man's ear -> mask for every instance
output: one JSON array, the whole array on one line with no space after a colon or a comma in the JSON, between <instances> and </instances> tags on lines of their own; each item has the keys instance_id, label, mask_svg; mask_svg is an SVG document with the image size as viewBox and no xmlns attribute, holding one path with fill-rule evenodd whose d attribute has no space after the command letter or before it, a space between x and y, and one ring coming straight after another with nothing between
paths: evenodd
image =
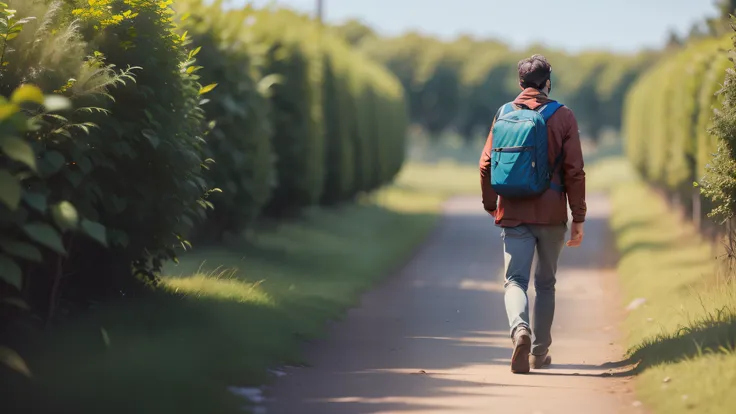
<instances>
[{"instance_id":1,"label":"man's ear","mask_svg":"<svg viewBox=\"0 0 736 414\"><path fill-rule=\"evenodd\" d=\"M525 89L521 82L519 82L519 86L521 90L525 90Z\"/></svg>"}]
</instances>

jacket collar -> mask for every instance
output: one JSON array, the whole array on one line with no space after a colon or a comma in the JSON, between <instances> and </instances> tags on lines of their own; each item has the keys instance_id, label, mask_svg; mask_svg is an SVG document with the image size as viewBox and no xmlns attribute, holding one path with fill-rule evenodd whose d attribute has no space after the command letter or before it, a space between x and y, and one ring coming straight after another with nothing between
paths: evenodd
<instances>
[{"instance_id":1,"label":"jacket collar","mask_svg":"<svg viewBox=\"0 0 736 414\"><path fill-rule=\"evenodd\" d=\"M521 92L513 102L514 105L523 105L533 110L547 103L552 101L545 93L535 88L526 88Z\"/></svg>"}]
</instances>

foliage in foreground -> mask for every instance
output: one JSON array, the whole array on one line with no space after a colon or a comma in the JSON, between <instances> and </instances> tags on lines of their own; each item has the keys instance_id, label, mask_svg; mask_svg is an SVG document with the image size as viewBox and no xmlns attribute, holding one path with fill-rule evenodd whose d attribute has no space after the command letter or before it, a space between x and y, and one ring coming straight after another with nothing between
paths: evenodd
<instances>
[{"instance_id":1,"label":"foliage in foreground","mask_svg":"<svg viewBox=\"0 0 736 414\"><path fill-rule=\"evenodd\" d=\"M0 412L9 413L58 411L84 413L104 411L111 413L149 412L152 406L160 413L195 412L242 413L243 400L228 391L229 386L258 386L271 379L267 370L284 364L301 364L302 339L322 335L326 320L339 316L346 308L353 306L361 293L387 275L424 239L436 221L444 195L434 192L436 182L449 189L453 182L449 177L472 181L474 170L464 177L448 168L438 172L426 167L416 169L409 164L398 182L412 182L411 188L388 187L373 194L370 199L338 209L316 211L297 222L284 223L276 229L260 232L253 243L199 249L182 257L180 265L166 264L163 288L154 295L104 306L42 336L32 337L23 354L33 379L27 379L0 367Z\"/></svg>"},{"instance_id":2,"label":"foliage in foreground","mask_svg":"<svg viewBox=\"0 0 736 414\"><path fill-rule=\"evenodd\" d=\"M390 181L402 166L404 138L403 91L392 75L324 32L312 21L290 11L241 9L224 11L219 2L209 6L197 0L73 0L14 0L0 6L0 91L5 96L34 90L35 101L44 102L43 94L60 94L73 105L51 114L35 107L16 108L15 98L1 107L0 116L18 110L32 121L32 128L23 134L3 130L0 152L0 226L13 229L0 245L0 289L2 330L19 314L51 322L59 309L89 308L106 299L129 296L157 283L161 266L192 246L187 239L217 240L226 233L239 234L254 227L256 220L264 215L297 214L318 203L341 203ZM5 305L31 306L31 314Z\"/></svg>"},{"instance_id":3,"label":"foliage in foreground","mask_svg":"<svg viewBox=\"0 0 736 414\"><path fill-rule=\"evenodd\" d=\"M728 57L730 62L721 88L719 92L719 97L722 101L722 108L714 114L713 127L710 131L718 140L717 149L710 164L703 184L704 194L710 197L715 202L717 206L713 213L720 218L730 220L736 215L736 71L734 67L734 57L736 57L736 51L731 50ZM736 36L734 36L732 46L736 46Z\"/></svg>"}]
</instances>

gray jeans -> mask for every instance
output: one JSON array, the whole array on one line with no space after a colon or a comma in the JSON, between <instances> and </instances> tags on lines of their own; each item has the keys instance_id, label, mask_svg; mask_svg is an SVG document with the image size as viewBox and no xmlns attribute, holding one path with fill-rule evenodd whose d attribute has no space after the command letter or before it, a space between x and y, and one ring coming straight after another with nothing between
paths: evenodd
<instances>
[{"instance_id":1,"label":"gray jeans","mask_svg":"<svg viewBox=\"0 0 736 414\"><path fill-rule=\"evenodd\" d=\"M555 308L555 289L557 265L563 247L567 226L561 223L560 225L525 225L503 228L505 272L505 304L512 337L517 327L524 326L533 333L532 355L545 355L552 343L551 332ZM536 293L533 318L534 322L533 330L529 321L529 308L527 292L535 251L538 255L534 281Z\"/></svg>"}]
</instances>

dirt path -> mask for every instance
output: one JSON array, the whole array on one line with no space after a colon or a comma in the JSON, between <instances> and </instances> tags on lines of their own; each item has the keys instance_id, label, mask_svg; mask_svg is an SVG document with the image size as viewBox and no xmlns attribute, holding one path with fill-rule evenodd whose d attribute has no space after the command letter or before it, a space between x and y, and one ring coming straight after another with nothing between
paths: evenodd
<instances>
[{"instance_id":1,"label":"dirt path","mask_svg":"<svg viewBox=\"0 0 736 414\"><path fill-rule=\"evenodd\" d=\"M271 401L265 407L268 414L459 413L550 414L635 412L625 378L607 375L610 366L604 364L621 359L621 350L616 344L617 303L606 223L609 207L604 197L595 196L590 199L585 246L578 249L565 249L559 271L557 310L552 344L553 368L526 375L512 375L509 368L511 349L503 302L502 275L503 257L499 231L482 211L476 198L457 198L448 202L442 224L425 246L397 276L366 296L361 306L351 311L345 320L332 326L329 338L310 345L307 354L312 367L288 370L266 394Z\"/></svg>"}]
</instances>

